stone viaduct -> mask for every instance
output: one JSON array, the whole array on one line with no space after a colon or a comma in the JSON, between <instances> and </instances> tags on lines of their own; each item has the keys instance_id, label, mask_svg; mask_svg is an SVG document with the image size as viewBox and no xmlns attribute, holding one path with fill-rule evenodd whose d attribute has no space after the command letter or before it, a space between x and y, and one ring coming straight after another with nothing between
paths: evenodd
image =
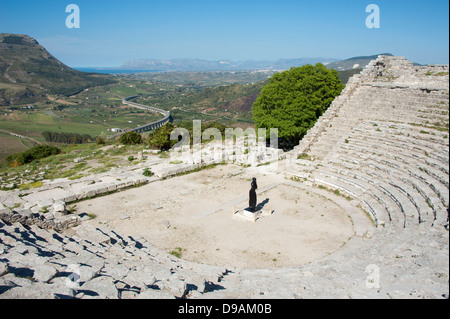
<instances>
[{"instance_id":1,"label":"stone viaduct","mask_svg":"<svg viewBox=\"0 0 450 319\"><path fill-rule=\"evenodd\" d=\"M139 96L131 96L123 99L121 103L137 108L148 110L162 114L164 117L161 119L145 125L137 127L133 129L126 130L117 134L111 136L110 138L115 138L122 135L127 132L132 131L140 133L148 132L160 128L171 120L171 116L170 111L166 111L155 107L144 105L129 101Z\"/></svg>"}]
</instances>

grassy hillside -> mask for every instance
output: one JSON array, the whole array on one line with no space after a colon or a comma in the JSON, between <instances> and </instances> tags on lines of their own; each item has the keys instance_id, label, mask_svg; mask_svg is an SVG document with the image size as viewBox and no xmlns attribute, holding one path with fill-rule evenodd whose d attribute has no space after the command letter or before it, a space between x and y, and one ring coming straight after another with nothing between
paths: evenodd
<instances>
[{"instance_id":1,"label":"grassy hillside","mask_svg":"<svg viewBox=\"0 0 450 319\"><path fill-rule=\"evenodd\" d=\"M94 137L103 134L111 134L107 131L112 128L132 128L152 122L160 118L159 114L122 105L122 98L113 92L120 91L122 87L129 87L124 83L101 86L84 90L78 94L56 100L44 100L33 104L33 108L8 106L0 108L0 128L12 132L44 142L42 131L49 131L59 133L68 133L87 134Z\"/></svg>"},{"instance_id":2,"label":"grassy hillside","mask_svg":"<svg viewBox=\"0 0 450 319\"><path fill-rule=\"evenodd\" d=\"M200 88L190 87L189 85L181 86L177 86L171 90L163 90L153 94L148 95L143 95L136 99L136 102L157 107L168 110L170 110L175 123L180 123L186 121L191 121L195 119L205 121L219 121L223 123L248 123L252 124L252 118L251 107L266 81L264 81L252 84L234 84L214 87Z\"/></svg>"},{"instance_id":3,"label":"grassy hillside","mask_svg":"<svg viewBox=\"0 0 450 319\"><path fill-rule=\"evenodd\" d=\"M93 86L102 85L115 82L113 77L106 75L84 73L70 68L59 61L53 56L35 40L25 35L4 34L0 34L0 105L15 105L35 102L43 99L47 94L64 96L68 96L81 91L86 88Z\"/></svg>"},{"instance_id":4,"label":"grassy hillside","mask_svg":"<svg viewBox=\"0 0 450 319\"><path fill-rule=\"evenodd\" d=\"M15 137L1 130L0 131L0 163L9 155L21 152L26 150L35 145L27 139L23 139L18 137Z\"/></svg>"}]
</instances>

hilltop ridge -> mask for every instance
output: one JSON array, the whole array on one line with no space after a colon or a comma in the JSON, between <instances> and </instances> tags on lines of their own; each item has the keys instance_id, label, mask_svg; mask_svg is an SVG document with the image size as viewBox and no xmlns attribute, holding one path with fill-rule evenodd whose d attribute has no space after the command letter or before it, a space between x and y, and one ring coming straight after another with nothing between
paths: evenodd
<instances>
[{"instance_id":1,"label":"hilltop ridge","mask_svg":"<svg viewBox=\"0 0 450 319\"><path fill-rule=\"evenodd\" d=\"M31 103L45 98L47 94L68 96L81 91L86 88L93 86L109 84L115 81L111 76L90 73L86 73L72 69L60 61L51 54L34 39L26 35L0 33L0 105L9 105L27 103Z\"/></svg>"}]
</instances>

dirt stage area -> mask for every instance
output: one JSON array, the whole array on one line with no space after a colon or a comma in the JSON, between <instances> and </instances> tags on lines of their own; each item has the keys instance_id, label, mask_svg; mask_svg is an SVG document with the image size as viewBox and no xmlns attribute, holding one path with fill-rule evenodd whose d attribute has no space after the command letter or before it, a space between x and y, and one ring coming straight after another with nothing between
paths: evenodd
<instances>
[{"instance_id":1,"label":"dirt stage area","mask_svg":"<svg viewBox=\"0 0 450 319\"><path fill-rule=\"evenodd\" d=\"M335 251L344 245L354 233L353 222L344 209L333 201L313 191L295 186L280 175L264 173L258 168L244 168L234 165L223 165L195 173L154 182L145 186L78 203L75 210L80 213L94 214L96 218L83 222L83 225L99 225L113 229L124 235L141 236L158 247L170 253L180 254L182 259L208 264L251 268L284 267L296 266L316 260ZM258 182L258 201L260 209L274 211L271 215L259 219L255 222L240 219L232 212L244 209L248 206L248 195L252 177L256 177Z\"/></svg>"}]
</instances>

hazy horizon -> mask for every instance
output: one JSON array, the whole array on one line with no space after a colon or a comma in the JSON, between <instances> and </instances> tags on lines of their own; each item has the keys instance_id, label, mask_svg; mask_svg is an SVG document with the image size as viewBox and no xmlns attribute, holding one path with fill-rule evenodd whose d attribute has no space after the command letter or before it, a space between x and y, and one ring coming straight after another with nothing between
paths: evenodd
<instances>
[{"instance_id":1,"label":"hazy horizon","mask_svg":"<svg viewBox=\"0 0 450 319\"><path fill-rule=\"evenodd\" d=\"M67 28L66 23L66 6L70 3L53 0L42 2L27 0L3 2L0 6L0 32L26 34L34 38L62 62L72 67L121 67L126 61L138 59L152 59L167 60L185 58L195 58L213 61L223 60L240 61L250 60L257 61L312 57L327 57L342 60L357 56L366 56L386 52L405 57L410 60L422 64L449 64L449 2L444 0L418 1L394 1L382 0L363 2L356 0L341 2L326 0L321 1L281 0L276 2L265 0L245 0L211 1L207 0L179 1L147 1L109 2L81 0L71 0L80 8L80 28ZM367 16L366 7L372 3L380 8L380 28L368 28L366 24Z\"/></svg>"}]
</instances>

